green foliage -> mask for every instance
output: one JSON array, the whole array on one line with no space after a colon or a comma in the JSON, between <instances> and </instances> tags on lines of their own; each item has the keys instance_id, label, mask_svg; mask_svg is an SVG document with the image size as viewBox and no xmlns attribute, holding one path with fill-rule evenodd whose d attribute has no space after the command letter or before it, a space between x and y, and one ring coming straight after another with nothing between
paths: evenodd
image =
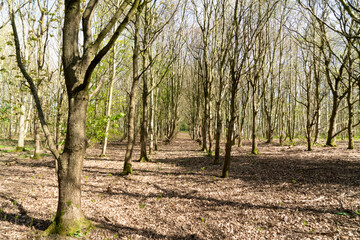
<instances>
[{"instance_id":1,"label":"green foliage","mask_svg":"<svg viewBox=\"0 0 360 240\"><path fill-rule=\"evenodd\" d=\"M124 116L125 115L123 113L112 115L108 117L102 115L95 118L88 118L86 125L87 127L87 134L88 138L97 141L95 142L99 142L104 139L105 135L105 130L108 120L110 120L110 127L112 128L116 128L120 127L115 123L119 120L124 117Z\"/></svg>"},{"instance_id":2,"label":"green foliage","mask_svg":"<svg viewBox=\"0 0 360 240\"><path fill-rule=\"evenodd\" d=\"M140 205L139 203L139 206L141 209L145 208L146 204L141 203Z\"/></svg>"},{"instance_id":3,"label":"green foliage","mask_svg":"<svg viewBox=\"0 0 360 240\"><path fill-rule=\"evenodd\" d=\"M181 122L180 125L179 130L180 128L180 131L184 132L188 132L189 131L189 127L187 123L183 122Z\"/></svg>"}]
</instances>

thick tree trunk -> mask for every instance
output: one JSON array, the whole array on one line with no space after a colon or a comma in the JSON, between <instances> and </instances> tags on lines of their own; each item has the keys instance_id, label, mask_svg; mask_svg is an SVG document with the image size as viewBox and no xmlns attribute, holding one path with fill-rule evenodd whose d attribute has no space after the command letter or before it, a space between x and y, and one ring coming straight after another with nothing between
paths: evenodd
<instances>
[{"instance_id":1,"label":"thick tree trunk","mask_svg":"<svg viewBox=\"0 0 360 240\"><path fill-rule=\"evenodd\" d=\"M68 97L69 99L68 122L64 151L59 160L58 173L58 185L59 191L57 212L54 223L45 231L50 234L55 233L62 235L66 235L68 232L73 233L80 229L86 228L90 226L91 222L85 218L81 208L81 180L84 157L86 149L86 143L87 139L86 134L86 115L88 100L88 94L85 90Z\"/></svg>"},{"instance_id":2,"label":"thick tree trunk","mask_svg":"<svg viewBox=\"0 0 360 240\"><path fill-rule=\"evenodd\" d=\"M57 150L59 150L60 146L61 134L61 119L62 115L61 111L62 101L63 103L64 92L59 93L59 99L57 105L57 107L56 112L57 110L56 117L56 130L55 141Z\"/></svg>"}]
</instances>

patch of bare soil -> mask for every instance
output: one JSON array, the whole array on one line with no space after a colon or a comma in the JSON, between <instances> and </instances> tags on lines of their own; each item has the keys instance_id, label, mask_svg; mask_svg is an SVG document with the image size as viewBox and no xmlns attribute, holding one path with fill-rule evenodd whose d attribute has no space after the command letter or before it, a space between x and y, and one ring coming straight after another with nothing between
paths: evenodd
<instances>
[{"instance_id":1,"label":"patch of bare soil","mask_svg":"<svg viewBox=\"0 0 360 240\"><path fill-rule=\"evenodd\" d=\"M315 147L314 151L307 153L305 146L284 146L259 144L260 155L251 155L249 142L242 148L234 147L231 169L231 177L227 179L220 178L221 166L212 165L212 158L199 151L200 147L185 134L180 134L170 145L161 145L159 151L151 157L154 161L149 163L134 162L135 175L127 177L118 176L122 169L125 149L125 144L110 144L107 158L99 158L100 147L88 149L83 175L83 209L86 216L93 221L96 228L88 233L83 233L77 238L88 239L360 239L360 181L359 142L356 150L347 150L344 142L336 148ZM50 224L56 212L57 186L53 161L49 155L41 160L33 160L15 153L0 153L0 239L33 239ZM136 149L134 159L138 158L139 149Z\"/></svg>"}]
</instances>

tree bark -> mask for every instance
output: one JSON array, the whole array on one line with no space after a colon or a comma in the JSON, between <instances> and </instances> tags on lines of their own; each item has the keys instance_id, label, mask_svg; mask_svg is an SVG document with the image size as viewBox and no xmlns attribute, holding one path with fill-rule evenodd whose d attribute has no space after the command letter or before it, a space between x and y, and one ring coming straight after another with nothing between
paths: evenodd
<instances>
[{"instance_id":1,"label":"tree bark","mask_svg":"<svg viewBox=\"0 0 360 240\"><path fill-rule=\"evenodd\" d=\"M231 91L230 112L230 119L228 123L228 127L226 144L225 151L225 156L223 168L222 173L222 177L225 178L229 177L229 173L231 161L231 154L232 144L233 142L232 137L234 130L234 125L236 117L235 114L235 102L237 87L237 80L233 79L233 81Z\"/></svg>"},{"instance_id":2,"label":"tree bark","mask_svg":"<svg viewBox=\"0 0 360 240\"><path fill-rule=\"evenodd\" d=\"M333 92L332 103L332 110L329 122L329 127L327 137L326 145L329 146L333 147L336 146L334 136L336 130L335 128L337 115L338 113L338 97L337 92Z\"/></svg>"},{"instance_id":3,"label":"tree bark","mask_svg":"<svg viewBox=\"0 0 360 240\"><path fill-rule=\"evenodd\" d=\"M59 160L58 173L58 185L59 191L57 213L54 222L46 231L49 234L57 233L61 235L65 235L68 233L73 233L80 229L86 228L90 226L91 222L85 218L81 208L81 178L87 138L85 129L86 125L86 115L88 100L88 95L87 91L82 91L74 94L68 94L69 103L68 120L67 131L64 151Z\"/></svg>"},{"instance_id":4,"label":"tree bark","mask_svg":"<svg viewBox=\"0 0 360 240\"><path fill-rule=\"evenodd\" d=\"M140 10L136 14L135 27L134 38L133 61L133 80L131 89L130 94L129 106L128 123L128 132L127 136L128 136L123 171L120 175L127 175L133 173L132 164L132 156L133 150L135 143L135 123L136 105L136 101L138 85L139 81L138 68L138 59L140 51L139 50L139 34L140 14Z\"/></svg>"},{"instance_id":5,"label":"tree bark","mask_svg":"<svg viewBox=\"0 0 360 240\"><path fill-rule=\"evenodd\" d=\"M16 150L18 151L22 151L24 148L25 130L25 120L26 108L25 104L26 102L26 98L25 94L22 94L21 99L20 115L19 120L19 127L18 140L18 144Z\"/></svg>"},{"instance_id":6,"label":"tree bark","mask_svg":"<svg viewBox=\"0 0 360 240\"><path fill-rule=\"evenodd\" d=\"M106 152L108 140L108 136L110 127L111 119L110 120L111 114L112 101L113 89L114 81L116 73L116 62L115 64L116 56L116 45L114 45L113 48L112 66L112 70L110 78L110 83L108 97L107 109L106 114L107 122L105 132L104 140L103 144L102 151L101 155L104 156L106 155Z\"/></svg>"}]
</instances>

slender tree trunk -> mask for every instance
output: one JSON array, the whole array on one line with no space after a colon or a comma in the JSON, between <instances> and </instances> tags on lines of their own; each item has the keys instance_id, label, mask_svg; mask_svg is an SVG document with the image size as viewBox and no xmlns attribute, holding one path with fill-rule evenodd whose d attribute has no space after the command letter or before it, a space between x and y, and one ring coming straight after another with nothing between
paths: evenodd
<instances>
[{"instance_id":1,"label":"slender tree trunk","mask_svg":"<svg viewBox=\"0 0 360 240\"><path fill-rule=\"evenodd\" d=\"M311 133L312 131L310 126L308 126L306 127L307 139L307 149L308 151L312 151L312 138Z\"/></svg>"},{"instance_id":2,"label":"slender tree trunk","mask_svg":"<svg viewBox=\"0 0 360 240\"><path fill-rule=\"evenodd\" d=\"M18 140L18 144L16 150L18 151L22 151L24 148L25 130L25 121L26 107L25 105L26 101L26 97L27 96L23 95L21 97L21 104L19 122L19 129Z\"/></svg>"},{"instance_id":3,"label":"slender tree trunk","mask_svg":"<svg viewBox=\"0 0 360 240\"><path fill-rule=\"evenodd\" d=\"M348 149L354 149L353 132L353 105L351 101L352 101L352 83L350 77L349 78L349 86L347 98L348 112Z\"/></svg>"},{"instance_id":4,"label":"slender tree trunk","mask_svg":"<svg viewBox=\"0 0 360 240\"><path fill-rule=\"evenodd\" d=\"M132 164L132 158L133 150L135 143L135 126L136 104L136 99L139 80L138 69L139 45L139 34L140 14L139 10L136 14L135 27L134 39L133 60L133 80L131 89L130 94L129 108L128 121L128 135L127 133L128 138L125 156L123 171L120 175L127 175L133 173Z\"/></svg>"},{"instance_id":5,"label":"slender tree trunk","mask_svg":"<svg viewBox=\"0 0 360 240\"><path fill-rule=\"evenodd\" d=\"M212 154L212 149L213 133L212 121L211 104L211 100L209 97L208 110L208 132L207 130L208 138L208 143L209 141L208 148L208 152L209 156L212 156L213 152Z\"/></svg>"},{"instance_id":6,"label":"slender tree trunk","mask_svg":"<svg viewBox=\"0 0 360 240\"><path fill-rule=\"evenodd\" d=\"M149 117L150 121L149 132L150 139L149 152L150 155L154 153L154 114L155 116L154 109L154 95L153 91L151 91L150 98L150 102ZM151 85L153 84L151 80Z\"/></svg>"},{"instance_id":7,"label":"slender tree trunk","mask_svg":"<svg viewBox=\"0 0 360 240\"><path fill-rule=\"evenodd\" d=\"M41 145L40 128L40 123L38 119L36 118L35 117L34 124L34 134L35 146L34 150L33 159L41 159Z\"/></svg>"},{"instance_id":8,"label":"slender tree trunk","mask_svg":"<svg viewBox=\"0 0 360 240\"><path fill-rule=\"evenodd\" d=\"M329 122L329 126L327 138L326 145L329 146L333 147L336 146L334 137L335 131L336 121L338 110L338 97L335 91L335 95L333 92L333 101L332 110Z\"/></svg>"},{"instance_id":9,"label":"slender tree trunk","mask_svg":"<svg viewBox=\"0 0 360 240\"><path fill-rule=\"evenodd\" d=\"M110 127L111 119L110 120L112 103L113 88L116 72L116 64L115 59L116 61L116 45L114 45L112 50L113 54L112 63L112 72L110 78L110 83L108 97L107 109L106 114L107 122L105 130L105 133L102 151L101 155L104 156L106 155L106 152L108 140L108 136Z\"/></svg>"},{"instance_id":10,"label":"slender tree trunk","mask_svg":"<svg viewBox=\"0 0 360 240\"><path fill-rule=\"evenodd\" d=\"M147 123L148 119L147 108L148 103L147 102L148 89L147 88L147 80L146 75L144 75L143 80L143 84L142 103L142 120L140 132L140 142L141 146L140 157L140 162L145 162L149 161L148 157L147 156Z\"/></svg>"},{"instance_id":11,"label":"slender tree trunk","mask_svg":"<svg viewBox=\"0 0 360 240\"><path fill-rule=\"evenodd\" d=\"M245 120L245 110L243 114L240 118L240 120L238 132L239 136L238 143L238 147L242 147L243 135L243 131Z\"/></svg>"},{"instance_id":12,"label":"slender tree trunk","mask_svg":"<svg viewBox=\"0 0 360 240\"><path fill-rule=\"evenodd\" d=\"M12 103L13 96L10 96L10 107L11 105L10 109L9 124L9 132L8 137L11 141L12 137L12 133L13 129L12 130L13 122L13 101Z\"/></svg>"},{"instance_id":13,"label":"slender tree trunk","mask_svg":"<svg viewBox=\"0 0 360 240\"><path fill-rule=\"evenodd\" d=\"M214 161L213 163L217 165L218 164L220 163L220 145L222 126L221 110L221 93L219 93L219 98L217 103L216 104L216 125L215 144L215 154Z\"/></svg>"},{"instance_id":14,"label":"slender tree trunk","mask_svg":"<svg viewBox=\"0 0 360 240\"><path fill-rule=\"evenodd\" d=\"M258 110L256 104L256 90L253 86L252 103L252 138L252 154L258 154L257 143L256 139L257 125L256 121L257 115Z\"/></svg>"},{"instance_id":15,"label":"slender tree trunk","mask_svg":"<svg viewBox=\"0 0 360 240\"><path fill-rule=\"evenodd\" d=\"M232 87L231 92L230 111L230 118L228 123L228 127L226 143L225 152L225 156L223 168L222 173L222 177L225 178L229 177L229 173L231 161L231 156L232 142L232 137L234 129L234 125L236 117L235 114L235 104L236 92L237 84L235 83L236 79L233 79Z\"/></svg>"},{"instance_id":16,"label":"slender tree trunk","mask_svg":"<svg viewBox=\"0 0 360 240\"><path fill-rule=\"evenodd\" d=\"M207 102L207 94L204 94L204 102L205 100L204 108L204 112L202 124L202 151L207 151L207 133L208 129L207 128L208 124L207 107L208 103Z\"/></svg>"}]
</instances>

